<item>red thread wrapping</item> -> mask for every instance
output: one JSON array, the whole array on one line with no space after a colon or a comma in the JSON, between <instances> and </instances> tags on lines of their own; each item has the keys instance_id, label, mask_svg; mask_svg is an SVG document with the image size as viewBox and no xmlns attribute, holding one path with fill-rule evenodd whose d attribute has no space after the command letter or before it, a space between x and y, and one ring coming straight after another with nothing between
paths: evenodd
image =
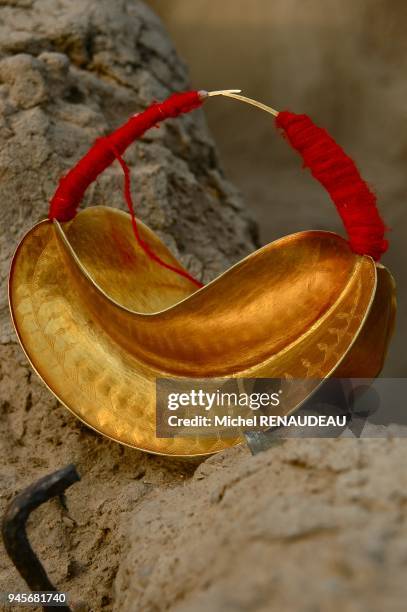
<instances>
[{"instance_id":1,"label":"red thread wrapping","mask_svg":"<svg viewBox=\"0 0 407 612\"><path fill-rule=\"evenodd\" d=\"M49 218L58 220L62 222L71 220L75 216L81 200L88 186L115 160L114 149L121 155L133 141L142 136L147 130L163 120L188 112L200 106L202 102L198 92L191 91L172 95L162 103L154 103L143 112L136 115L108 136L97 140L85 156L65 176L60 179L58 187L50 203Z\"/></svg>"},{"instance_id":2,"label":"red thread wrapping","mask_svg":"<svg viewBox=\"0 0 407 612\"><path fill-rule=\"evenodd\" d=\"M78 207L87 188L116 158L119 162L124 172L124 196L129 209L133 230L138 243L150 258L162 266L188 279L198 287L204 286L184 270L173 266L163 261L139 235L131 193L129 169L121 155L132 142L158 123L168 118L174 118L181 114L186 113L202 105L202 100L197 91L192 91L173 95L163 102L153 104L143 112L133 117L125 124L108 136L97 140L85 156L60 181L57 189L50 203L49 218L63 222L71 220L76 215Z\"/></svg>"},{"instance_id":3,"label":"red thread wrapping","mask_svg":"<svg viewBox=\"0 0 407 612\"><path fill-rule=\"evenodd\" d=\"M383 237L387 229L380 215L376 205L376 197L361 177L359 172L353 161L342 149L325 130L316 126L307 115L299 115L285 111L279 113L276 119L276 126L282 129L291 145L303 158L304 166L309 168L312 174L327 190L341 217L348 235L349 242L352 249L355 253L370 255L376 262L388 248L388 241Z\"/></svg>"}]
</instances>

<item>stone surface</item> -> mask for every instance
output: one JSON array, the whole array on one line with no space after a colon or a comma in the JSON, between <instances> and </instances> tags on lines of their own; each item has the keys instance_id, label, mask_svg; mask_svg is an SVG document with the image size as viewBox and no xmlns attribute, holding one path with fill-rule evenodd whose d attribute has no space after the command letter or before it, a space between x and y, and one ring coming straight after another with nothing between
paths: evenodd
<instances>
[{"instance_id":1,"label":"stone surface","mask_svg":"<svg viewBox=\"0 0 407 612\"><path fill-rule=\"evenodd\" d=\"M154 491L133 516L129 526L129 550L120 565L114 588L116 610L196 612L263 612L278 610L309 612L328 610L335 612L375 612L404 610L407 591L403 572L407 562L407 530L405 522L407 447L402 440L290 440L253 458L241 447L206 460L195 472L189 482L165 491Z\"/></svg>"},{"instance_id":2,"label":"stone surface","mask_svg":"<svg viewBox=\"0 0 407 612\"><path fill-rule=\"evenodd\" d=\"M1 0L0 5L0 185L1 294L0 389L1 424L0 513L13 495L36 479L73 461L83 478L67 492L68 511L55 499L33 513L28 524L29 537L54 583L94 611L151 612L166 610L197 612L290 610L312 612L329 609L351 612L399 611L405 608L406 590L404 577L407 560L405 514L406 504L405 445L403 441L291 440L254 458L242 447L197 463L149 456L115 444L93 433L62 408L30 369L10 327L5 291L11 253L25 230L47 212L47 205L59 178L95 140L152 100L188 86L186 70L156 17L137 0ZM137 209L140 216L163 236L196 274L207 280L253 248L253 226L233 187L224 178L201 111L152 131L125 156L132 168ZM86 195L86 203L122 206L122 175L113 165ZM0 590L24 590L25 586L1 549Z\"/></svg>"}]
</instances>

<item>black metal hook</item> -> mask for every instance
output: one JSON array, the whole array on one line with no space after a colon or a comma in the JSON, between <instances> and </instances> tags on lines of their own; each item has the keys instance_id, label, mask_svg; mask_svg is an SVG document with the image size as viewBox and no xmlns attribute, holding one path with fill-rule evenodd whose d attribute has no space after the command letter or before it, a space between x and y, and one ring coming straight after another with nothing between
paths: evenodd
<instances>
[{"instance_id":1,"label":"black metal hook","mask_svg":"<svg viewBox=\"0 0 407 612\"><path fill-rule=\"evenodd\" d=\"M17 495L10 503L4 515L2 523L2 534L5 547L9 556L22 577L32 591L57 591L49 579L44 568L30 545L26 531L26 522L31 512L45 502L56 496L64 497L64 491L73 484L81 479L74 465L71 464L38 480ZM46 606L44 610L62 612L60 611L70 612L70 608L66 606Z\"/></svg>"}]
</instances>

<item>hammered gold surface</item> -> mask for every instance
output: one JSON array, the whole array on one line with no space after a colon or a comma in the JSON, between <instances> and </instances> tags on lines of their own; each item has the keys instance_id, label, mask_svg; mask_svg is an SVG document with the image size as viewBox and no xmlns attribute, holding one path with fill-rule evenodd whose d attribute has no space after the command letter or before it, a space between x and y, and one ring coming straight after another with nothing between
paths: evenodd
<instances>
[{"instance_id":1,"label":"hammered gold surface","mask_svg":"<svg viewBox=\"0 0 407 612\"><path fill-rule=\"evenodd\" d=\"M352 254L345 240L329 232L309 231L288 236L260 249L199 290L187 280L159 266L147 258L134 240L129 215L106 207L83 210L72 222L62 225L48 221L41 222L27 234L18 247L10 274L10 305L15 326L23 347L34 368L59 400L89 426L115 440L146 451L174 455L197 455L215 452L240 441L219 439L156 439L155 434L155 379L159 376L188 377L274 377L323 378L335 371L357 337L368 314L376 288L376 268L372 259ZM155 234L140 222L141 235L163 259L179 265Z\"/></svg>"},{"instance_id":2,"label":"hammered gold surface","mask_svg":"<svg viewBox=\"0 0 407 612\"><path fill-rule=\"evenodd\" d=\"M349 352L335 372L335 376L351 378L374 378L379 374L383 367L389 343L395 326L396 310L396 287L394 279L390 272L383 265L378 264L376 268L377 276L377 287L372 305L362 329Z\"/></svg>"}]
</instances>

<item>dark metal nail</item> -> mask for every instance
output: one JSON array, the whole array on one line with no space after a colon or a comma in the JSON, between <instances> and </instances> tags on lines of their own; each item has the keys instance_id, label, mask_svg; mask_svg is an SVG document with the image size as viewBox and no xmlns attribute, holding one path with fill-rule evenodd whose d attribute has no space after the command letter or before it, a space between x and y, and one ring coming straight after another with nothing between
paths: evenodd
<instances>
[{"instance_id":1,"label":"dark metal nail","mask_svg":"<svg viewBox=\"0 0 407 612\"><path fill-rule=\"evenodd\" d=\"M58 592L50 581L41 563L31 547L26 532L26 522L31 512L45 502L56 496L63 496L65 490L81 479L74 465L71 464L38 480L17 495L10 503L4 515L2 525L2 534L5 547L9 556L22 577L32 591L51 591ZM53 611L70 611L69 606L46 606L44 610Z\"/></svg>"}]
</instances>

